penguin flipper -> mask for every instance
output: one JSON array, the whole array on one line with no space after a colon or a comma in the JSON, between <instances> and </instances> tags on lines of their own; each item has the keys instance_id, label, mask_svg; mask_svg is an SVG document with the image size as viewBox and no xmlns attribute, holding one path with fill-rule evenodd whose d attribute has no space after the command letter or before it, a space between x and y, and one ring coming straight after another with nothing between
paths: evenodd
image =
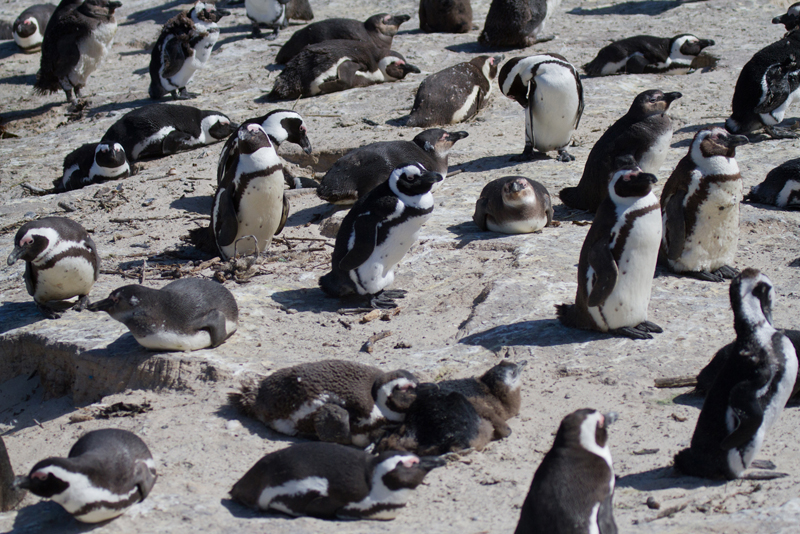
<instances>
[{"instance_id":1,"label":"penguin flipper","mask_svg":"<svg viewBox=\"0 0 800 534\"><path fill-rule=\"evenodd\" d=\"M163 138L161 145L161 154L157 155L168 155L187 150L195 146L194 137L187 133L173 130ZM154 147L158 145L150 145Z\"/></svg>"},{"instance_id":2,"label":"penguin flipper","mask_svg":"<svg viewBox=\"0 0 800 534\"><path fill-rule=\"evenodd\" d=\"M277 235L281 232L284 227L288 217L290 207L288 199L284 191L283 197L282 210L281 218L278 226L274 234Z\"/></svg>"},{"instance_id":3,"label":"penguin flipper","mask_svg":"<svg viewBox=\"0 0 800 534\"><path fill-rule=\"evenodd\" d=\"M587 301L588 307L595 307L601 305L613 291L616 285L618 279L619 271L610 249L608 237L604 237L596 242L589 250L588 257L588 262L595 272L596 279L593 284Z\"/></svg>"},{"instance_id":4,"label":"penguin flipper","mask_svg":"<svg viewBox=\"0 0 800 534\"><path fill-rule=\"evenodd\" d=\"M186 56L184 52L182 43L179 39L174 38L172 39L168 39L164 45L164 54L162 55L164 62L161 74L162 78L170 78L178 73L186 60Z\"/></svg>"},{"instance_id":5,"label":"penguin flipper","mask_svg":"<svg viewBox=\"0 0 800 534\"><path fill-rule=\"evenodd\" d=\"M486 222L487 216L487 210L489 199L484 197L478 199L473 217L474 223L483 231L487 231L488 227Z\"/></svg>"},{"instance_id":6,"label":"penguin flipper","mask_svg":"<svg viewBox=\"0 0 800 534\"><path fill-rule=\"evenodd\" d=\"M149 494L157 479L157 475L147 466L145 462L137 459L134 471L134 479L133 481L138 488L141 494L141 500L144 500Z\"/></svg>"},{"instance_id":7,"label":"penguin flipper","mask_svg":"<svg viewBox=\"0 0 800 534\"><path fill-rule=\"evenodd\" d=\"M34 296L35 291L36 279L36 275L31 266L30 262L26 262L25 265L24 279L25 281L26 289L30 296Z\"/></svg>"},{"instance_id":8,"label":"penguin flipper","mask_svg":"<svg viewBox=\"0 0 800 534\"><path fill-rule=\"evenodd\" d=\"M313 499L306 504L304 508L304 513L310 516L324 518L333 518L337 517L337 512L343 508L348 503L341 500L335 499L329 496L320 496Z\"/></svg>"},{"instance_id":9,"label":"penguin flipper","mask_svg":"<svg viewBox=\"0 0 800 534\"><path fill-rule=\"evenodd\" d=\"M377 234L377 226L372 217L366 214L361 214L355 221L353 226L354 236L354 245L341 260L339 263L339 269L343 271L348 271L353 270L364 264L373 252L376 246Z\"/></svg>"},{"instance_id":10,"label":"penguin flipper","mask_svg":"<svg viewBox=\"0 0 800 534\"><path fill-rule=\"evenodd\" d=\"M682 255L685 242L685 223L683 202L685 195L681 194L675 194L668 197L665 207L666 219L665 238L667 245L667 257L671 260L675 261Z\"/></svg>"},{"instance_id":11,"label":"penguin flipper","mask_svg":"<svg viewBox=\"0 0 800 534\"><path fill-rule=\"evenodd\" d=\"M213 348L222 344L228 336L228 333L226 329L226 322L224 314L215 308L201 318L197 325L198 330L204 330L208 332L210 337L211 343L210 347Z\"/></svg>"},{"instance_id":12,"label":"penguin flipper","mask_svg":"<svg viewBox=\"0 0 800 534\"><path fill-rule=\"evenodd\" d=\"M600 534L617 534L617 528L613 516L613 503L612 501L613 495L610 494L600 505L598 512L597 521Z\"/></svg>"},{"instance_id":13,"label":"penguin flipper","mask_svg":"<svg viewBox=\"0 0 800 534\"><path fill-rule=\"evenodd\" d=\"M214 233L218 248L232 244L236 238L238 231L238 220L231 192L226 186L223 190L218 192L219 199L217 203L218 209L218 217L216 220L215 228L212 229Z\"/></svg>"},{"instance_id":14,"label":"penguin flipper","mask_svg":"<svg viewBox=\"0 0 800 534\"><path fill-rule=\"evenodd\" d=\"M320 84L319 89L321 94L326 94L345 90L356 86L356 81L355 74L360 70L365 70L364 66L359 63L351 61L345 61L337 68L337 76Z\"/></svg>"},{"instance_id":15,"label":"penguin flipper","mask_svg":"<svg viewBox=\"0 0 800 534\"><path fill-rule=\"evenodd\" d=\"M754 380L740 383L731 390L729 397L729 404L734 414L738 424L734 430L722 440L720 447L724 450L729 450L735 448L741 448L751 440L763 422L764 412L752 392L757 390L766 382L763 380Z\"/></svg>"}]
</instances>

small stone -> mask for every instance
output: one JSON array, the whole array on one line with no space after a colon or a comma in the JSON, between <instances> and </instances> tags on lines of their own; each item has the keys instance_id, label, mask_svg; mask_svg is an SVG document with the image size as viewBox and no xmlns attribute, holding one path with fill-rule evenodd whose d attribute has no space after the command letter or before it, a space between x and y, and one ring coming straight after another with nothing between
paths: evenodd
<instances>
[{"instance_id":1,"label":"small stone","mask_svg":"<svg viewBox=\"0 0 800 534\"><path fill-rule=\"evenodd\" d=\"M661 505L653 496L649 496L646 501L646 505L651 509L656 510L660 509Z\"/></svg>"}]
</instances>

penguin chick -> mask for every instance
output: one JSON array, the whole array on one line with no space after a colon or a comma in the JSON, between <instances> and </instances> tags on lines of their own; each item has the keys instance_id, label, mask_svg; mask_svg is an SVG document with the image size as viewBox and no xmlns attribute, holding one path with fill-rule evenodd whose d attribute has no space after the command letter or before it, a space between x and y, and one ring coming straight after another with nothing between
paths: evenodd
<instances>
[{"instance_id":1,"label":"penguin chick","mask_svg":"<svg viewBox=\"0 0 800 534\"><path fill-rule=\"evenodd\" d=\"M469 0L420 0L419 13L420 29L425 32L462 33L468 33L473 27L473 14L471 5Z\"/></svg>"},{"instance_id":2,"label":"penguin chick","mask_svg":"<svg viewBox=\"0 0 800 534\"><path fill-rule=\"evenodd\" d=\"M294 516L305 515L322 518L390 520L395 518L401 508L405 507L412 490L418 486L429 471L444 464L444 460L396 452L386 452L377 456L339 444L310 442L295 444L287 448L268 454L256 463L231 489L230 494L236 500L249 507L264 511L277 511Z\"/></svg>"},{"instance_id":3,"label":"penguin chick","mask_svg":"<svg viewBox=\"0 0 800 534\"><path fill-rule=\"evenodd\" d=\"M658 200L651 188L657 180L655 176L644 172L632 163L614 172L608 187L608 195L599 208L581 249L578 270L578 286L575 305L560 304L556 306L558 318L565 326L599 331L636 339L652 339L650 332L661 333L663 329L647 320L647 311L662 232Z\"/></svg>"},{"instance_id":4,"label":"penguin chick","mask_svg":"<svg viewBox=\"0 0 800 534\"><path fill-rule=\"evenodd\" d=\"M774 291L771 281L758 270L748 268L733 280L730 287L731 306L734 314L735 346L730 352L707 394L689 448L681 451L675 456L675 468L684 474L706 478L724 478L729 480L740 478L760 451L766 434L779 417L794 387L798 371L798 362L794 347L789 339L774 328L771 322L771 311Z\"/></svg>"},{"instance_id":5,"label":"penguin chick","mask_svg":"<svg viewBox=\"0 0 800 534\"><path fill-rule=\"evenodd\" d=\"M140 345L153 350L190 351L219 346L236 331L238 324L238 307L232 294L222 285L214 281L191 278L174 280L159 290L140 285L123 286L113 291L108 298L91 304L87 308L93 312L104 311L127 327Z\"/></svg>"},{"instance_id":6,"label":"penguin chick","mask_svg":"<svg viewBox=\"0 0 800 534\"><path fill-rule=\"evenodd\" d=\"M743 201L772 205L785 210L800 210L800 157L785 162L769 172L763 182L751 188L749 194L744 197Z\"/></svg>"},{"instance_id":7,"label":"penguin chick","mask_svg":"<svg viewBox=\"0 0 800 534\"><path fill-rule=\"evenodd\" d=\"M37 4L24 10L14 22L12 28L12 33L14 41L21 50L26 53L40 52L45 31L50 18L55 10L56 6L51 4Z\"/></svg>"},{"instance_id":8,"label":"penguin chick","mask_svg":"<svg viewBox=\"0 0 800 534\"><path fill-rule=\"evenodd\" d=\"M79 297L73 308L80 311L88 305L88 295L99 274L100 260L95 244L84 228L78 223L64 217L47 217L24 224L18 231L14 240L14 249L8 257L6 262L10 266L20 259L25 260L25 269L24 278L27 290L41 311L49 318L58 318L60 313L55 307L62 301L75 297Z\"/></svg>"},{"instance_id":9,"label":"penguin chick","mask_svg":"<svg viewBox=\"0 0 800 534\"><path fill-rule=\"evenodd\" d=\"M288 18L286 15L286 5L292 0L245 0L246 15L252 22L252 29L251 38L258 38L262 37L261 26L273 30L271 34L264 36L265 39L271 41L277 38L279 30L288 27Z\"/></svg>"},{"instance_id":10,"label":"penguin chick","mask_svg":"<svg viewBox=\"0 0 800 534\"><path fill-rule=\"evenodd\" d=\"M63 176L53 181L55 192L61 192L79 189L93 183L97 183L124 178L134 174L128 161L124 150L119 143L108 144L102 143L90 143L83 145L66 156L63 163Z\"/></svg>"},{"instance_id":11,"label":"penguin chick","mask_svg":"<svg viewBox=\"0 0 800 534\"><path fill-rule=\"evenodd\" d=\"M673 272L695 277L701 280L720 282L733 277L739 273L732 266L738 243L739 225L739 203L742 198L742 179L735 159L735 148L748 142L746 136L733 136L720 127L700 131L695 135L687 155L680 161L665 185L661 197L663 230L661 249L661 259Z\"/></svg>"},{"instance_id":12,"label":"penguin chick","mask_svg":"<svg viewBox=\"0 0 800 534\"><path fill-rule=\"evenodd\" d=\"M48 458L36 463L27 477L17 477L16 485L40 497L52 499L78 520L87 523L97 523L117 517L134 504L144 500L150 492L157 478L154 461L148 447L138 436L126 430L116 429L102 429L86 433L72 446L67 458Z\"/></svg>"},{"instance_id":13,"label":"penguin chick","mask_svg":"<svg viewBox=\"0 0 800 534\"><path fill-rule=\"evenodd\" d=\"M0 436L0 512L6 512L14 509L25 496L25 491L19 488L14 485L14 474L3 439Z\"/></svg>"},{"instance_id":14,"label":"penguin chick","mask_svg":"<svg viewBox=\"0 0 800 534\"><path fill-rule=\"evenodd\" d=\"M682 96L679 92L664 93L659 90L649 90L637 95L627 113L610 127L594 145L587 159L581 179L577 187L562 188L559 195L564 204L571 208L595 212L608 194L608 179L617 168L617 159L630 154L645 173L656 174L666 158L672 137L672 126L670 118L666 113L671 103Z\"/></svg>"},{"instance_id":15,"label":"penguin chick","mask_svg":"<svg viewBox=\"0 0 800 534\"><path fill-rule=\"evenodd\" d=\"M704 49L715 44L713 40L699 38L690 34L680 34L670 38L662 38L646 35L641 35L616 41L602 48L594 59L582 67L588 76L602 76L618 74L660 73L671 74L687 74L692 67L693 62Z\"/></svg>"},{"instance_id":16,"label":"penguin chick","mask_svg":"<svg viewBox=\"0 0 800 534\"><path fill-rule=\"evenodd\" d=\"M784 24L786 32L790 32L796 29L800 28L800 1L789 6L785 14L773 18L772 23L775 24Z\"/></svg>"},{"instance_id":17,"label":"penguin chick","mask_svg":"<svg viewBox=\"0 0 800 534\"><path fill-rule=\"evenodd\" d=\"M473 220L481 230L510 234L534 233L551 224L553 217L553 210L550 196L545 187L538 182L522 176L509 176L494 180L484 187L476 204Z\"/></svg>"},{"instance_id":18,"label":"penguin chick","mask_svg":"<svg viewBox=\"0 0 800 534\"><path fill-rule=\"evenodd\" d=\"M483 31L479 34L478 42L485 47L502 47L525 48L537 43L545 42L555 39L555 35L546 35L546 25L552 15L553 11L559 7L561 0L492 0L486 19Z\"/></svg>"},{"instance_id":19,"label":"penguin chick","mask_svg":"<svg viewBox=\"0 0 800 534\"><path fill-rule=\"evenodd\" d=\"M608 426L617 419L617 414L613 412L604 415L593 409L581 409L565 417L560 424L552 447L545 456L535 473L528 493L524 502L515 534L617 534L617 529L613 516L613 498L615 483L612 459L608 443Z\"/></svg>"},{"instance_id":20,"label":"penguin chick","mask_svg":"<svg viewBox=\"0 0 800 534\"><path fill-rule=\"evenodd\" d=\"M243 414L257 419L274 430L284 434L367 447L385 425L402 422L416 395L417 378L405 370L385 372L375 367L342 360L324 360L281 369L263 379L258 385L248 381L243 383L240 392L229 394L229 401Z\"/></svg>"}]
</instances>

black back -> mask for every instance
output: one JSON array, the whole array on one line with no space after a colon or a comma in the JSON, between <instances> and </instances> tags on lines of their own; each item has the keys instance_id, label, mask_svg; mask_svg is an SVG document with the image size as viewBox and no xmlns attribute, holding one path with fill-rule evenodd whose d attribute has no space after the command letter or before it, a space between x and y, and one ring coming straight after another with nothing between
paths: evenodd
<instances>
[{"instance_id":1,"label":"black back","mask_svg":"<svg viewBox=\"0 0 800 534\"><path fill-rule=\"evenodd\" d=\"M789 180L800 182L800 158L796 158L785 162L769 172L763 182L752 188L749 194L745 195L744 200L748 202L753 202L772 205L777 205L778 196ZM800 209L800 192L794 191L789 195L785 209Z\"/></svg>"},{"instance_id":2,"label":"black back","mask_svg":"<svg viewBox=\"0 0 800 534\"><path fill-rule=\"evenodd\" d=\"M436 384L423 384L417 387L417 398L411 405L406 415L405 423L406 433L416 435L418 455L439 455L469 448L472 440L478 437L481 420L474 407L465 396L457 391L449 391L441 388Z\"/></svg>"}]
</instances>

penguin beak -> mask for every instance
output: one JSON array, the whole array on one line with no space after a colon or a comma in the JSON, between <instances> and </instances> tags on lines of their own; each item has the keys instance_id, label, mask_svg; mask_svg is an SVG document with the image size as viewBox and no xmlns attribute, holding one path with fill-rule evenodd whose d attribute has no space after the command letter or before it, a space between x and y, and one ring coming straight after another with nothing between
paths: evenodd
<instances>
[{"instance_id":1,"label":"penguin beak","mask_svg":"<svg viewBox=\"0 0 800 534\"><path fill-rule=\"evenodd\" d=\"M510 186L510 190L515 193L520 191L524 189L524 185L518 181L514 181Z\"/></svg>"},{"instance_id":2,"label":"penguin beak","mask_svg":"<svg viewBox=\"0 0 800 534\"><path fill-rule=\"evenodd\" d=\"M458 132L448 132L449 136L449 139L453 144L459 140L466 138L469 134L465 131L460 131Z\"/></svg>"},{"instance_id":3,"label":"penguin beak","mask_svg":"<svg viewBox=\"0 0 800 534\"><path fill-rule=\"evenodd\" d=\"M408 15L397 15L392 18L392 25L399 26L405 22L406 22L412 18Z\"/></svg>"},{"instance_id":4,"label":"penguin beak","mask_svg":"<svg viewBox=\"0 0 800 534\"><path fill-rule=\"evenodd\" d=\"M499 65L504 59L505 57L502 53L501 55L495 56L493 58L495 65Z\"/></svg>"},{"instance_id":5,"label":"penguin beak","mask_svg":"<svg viewBox=\"0 0 800 534\"><path fill-rule=\"evenodd\" d=\"M414 65L407 63L403 63L401 66L402 71L404 76L408 74L409 73L419 73L421 72L419 68Z\"/></svg>"},{"instance_id":6,"label":"penguin beak","mask_svg":"<svg viewBox=\"0 0 800 534\"><path fill-rule=\"evenodd\" d=\"M667 103L667 107L675 100L679 99L683 96L682 93L678 92L672 92L664 94L664 99Z\"/></svg>"},{"instance_id":7,"label":"penguin beak","mask_svg":"<svg viewBox=\"0 0 800 534\"><path fill-rule=\"evenodd\" d=\"M305 154L311 154L312 152L312 146L310 142L310 141L306 135L303 135L302 139L301 139L299 144L303 150Z\"/></svg>"},{"instance_id":8,"label":"penguin beak","mask_svg":"<svg viewBox=\"0 0 800 534\"><path fill-rule=\"evenodd\" d=\"M649 183L653 184L657 183L657 178L655 175L648 173L639 173L639 178L647 180Z\"/></svg>"},{"instance_id":9,"label":"penguin beak","mask_svg":"<svg viewBox=\"0 0 800 534\"><path fill-rule=\"evenodd\" d=\"M734 148L749 143L749 139L743 135L735 135L728 138L728 143L727 143L730 148Z\"/></svg>"},{"instance_id":10,"label":"penguin beak","mask_svg":"<svg viewBox=\"0 0 800 534\"><path fill-rule=\"evenodd\" d=\"M772 23L775 24L782 24L786 15L784 14L785 15L776 16L776 17L772 19Z\"/></svg>"},{"instance_id":11,"label":"penguin beak","mask_svg":"<svg viewBox=\"0 0 800 534\"><path fill-rule=\"evenodd\" d=\"M108 312L114 306L114 302L111 298L108 298L89 304L86 309L93 312L103 311Z\"/></svg>"},{"instance_id":12,"label":"penguin beak","mask_svg":"<svg viewBox=\"0 0 800 534\"><path fill-rule=\"evenodd\" d=\"M16 476L12 483L12 489L21 489L30 490L31 486L30 482L30 478L27 476Z\"/></svg>"},{"instance_id":13,"label":"penguin beak","mask_svg":"<svg viewBox=\"0 0 800 534\"><path fill-rule=\"evenodd\" d=\"M7 259L7 265L10 266L14 264L20 257L25 252L25 248L17 246L16 245L14 249Z\"/></svg>"},{"instance_id":14,"label":"penguin beak","mask_svg":"<svg viewBox=\"0 0 800 534\"><path fill-rule=\"evenodd\" d=\"M707 47L715 45L715 41L710 39L700 39L698 43L700 50L702 50Z\"/></svg>"},{"instance_id":15,"label":"penguin beak","mask_svg":"<svg viewBox=\"0 0 800 534\"><path fill-rule=\"evenodd\" d=\"M226 10L220 9L215 9L215 12L217 16L216 18L218 22L222 17L231 15L231 12Z\"/></svg>"},{"instance_id":16,"label":"penguin beak","mask_svg":"<svg viewBox=\"0 0 800 534\"><path fill-rule=\"evenodd\" d=\"M604 428L606 428L616 422L620 415L616 412L609 412L605 414L604 415Z\"/></svg>"},{"instance_id":17,"label":"penguin beak","mask_svg":"<svg viewBox=\"0 0 800 534\"><path fill-rule=\"evenodd\" d=\"M432 185L436 183L443 181L443 176L438 173L428 171L420 175L420 181L423 183Z\"/></svg>"},{"instance_id":18,"label":"penguin beak","mask_svg":"<svg viewBox=\"0 0 800 534\"><path fill-rule=\"evenodd\" d=\"M108 6L112 14L116 9L121 8L122 4L122 3L118 1L114 0L108 2Z\"/></svg>"},{"instance_id":19,"label":"penguin beak","mask_svg":"<svg viewBox=\"0 0 800 534\"><path fill-rule=\"evenodd\" d=\"M425 456L419 458L419 462L418 467L423 470L427 472L438 467L442 467L446 464L445 460L439 457L431 456Z\"/></svg>"}]
</instances>

